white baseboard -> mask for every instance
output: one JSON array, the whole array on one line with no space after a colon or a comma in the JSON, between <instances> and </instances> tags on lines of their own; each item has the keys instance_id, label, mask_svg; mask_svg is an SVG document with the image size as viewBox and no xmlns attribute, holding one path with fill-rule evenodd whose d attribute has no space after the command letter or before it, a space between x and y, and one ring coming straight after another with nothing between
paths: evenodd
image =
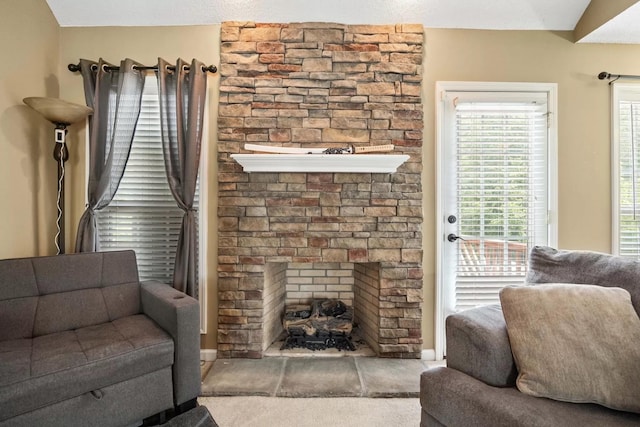
<instances>
[{"instance_id":1,"label":"white baseboard","mask_svg":"<svg viewBox=\"0 0 640 427\"><path fill-rule=\"evenodd\" d=\"M436 353L434 349L423 349L422 352L421 356L421 360L435 361L436 359Z\"/></svg>"},{"instance_id":2,"label":"white baseboard","mask_svg":"<svg viewBox=\"0 0 640 427\"><path fill-rule=\"evenodd\" d=\"M217 356L217 350L215 349L201 349L200 352L200 358L202 361L209 362L216 360Z\"/></svg>"}]
</instances>

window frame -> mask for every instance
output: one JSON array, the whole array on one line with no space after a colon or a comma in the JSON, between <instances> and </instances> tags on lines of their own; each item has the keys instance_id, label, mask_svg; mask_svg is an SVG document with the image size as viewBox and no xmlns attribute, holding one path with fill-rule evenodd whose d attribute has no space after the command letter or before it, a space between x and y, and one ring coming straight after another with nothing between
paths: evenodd
<instances>
[{"instance_id":1,"label":"window frame","mask_svg":"<svg viewBox=\"0 0 640 427\"><path fill-rule=\"evenodd\" d=\"M612 187L612 221L611 252L615 255L621 255L620 250L621 237L620 216L621 208L620 204L621 200L620 193L621 188L620 183L620 175L621 171L620 164L620 102L624 100L636 100L640 103L640 83L614 82L611 85L611 169L612 173L611 177ZM640 128L638 132L640 135Z\"/></svg>"},{"instance_id":2,"label":"window frame","mask_svg":"<svg viewBox=\"0 0 640 427\"><path fill-rule=\"evenodd\" d=\"M208 255L208 235L209 173L208 167L209 161L209 101L210 97L207 91L205 100L201 150L200 157L199 181L198 236L199 247L198 250L198 278L199 294L200 316L200 334L207 334L208 316L208 308L207 275L208 267L207 263ZM89 124L87 120L85 124L85 184L84 188L85 192L85 205L89 204L86 191L88 187L90 161L90 145ZM153 83L157 84L157 78L153 72L148 72L144 79L152 79Z\"/></svg>"}]
</instances>

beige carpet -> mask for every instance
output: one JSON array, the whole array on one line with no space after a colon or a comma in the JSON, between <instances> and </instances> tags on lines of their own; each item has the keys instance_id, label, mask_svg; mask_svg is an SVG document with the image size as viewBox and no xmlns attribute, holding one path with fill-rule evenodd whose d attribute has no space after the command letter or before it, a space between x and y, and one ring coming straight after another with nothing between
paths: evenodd
<instances>
[{"instance_id":1,"label":"beige carpet","mask_svg":"<svg viewBox=\"0 0 640 427\"><path fill-rule=\"evenodd\" d=\"M244 396L232 397L200 397L197 402L207 407L220 427L326 427L330 426L351 427L417 427L420 423L420 407L419 398L290 398Z\"/></svg>"}]
</instances>

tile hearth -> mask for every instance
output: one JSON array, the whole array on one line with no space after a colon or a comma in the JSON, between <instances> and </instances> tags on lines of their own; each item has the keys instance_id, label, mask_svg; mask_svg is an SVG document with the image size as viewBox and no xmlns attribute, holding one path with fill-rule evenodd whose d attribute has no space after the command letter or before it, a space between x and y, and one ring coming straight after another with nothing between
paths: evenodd
<instances>
[{"instance_id":1,"label":"tile hearth","mask_svg":"<svg viewBox=\"0 0 640 427\"><path fill-rule=\"evenodd\" d=\"M260 359L217 359L203 380L201 396L261 396L284 397L394 397L399 398L418 397L420 373L427 369L445 364L441 362L407 359L396 359L369 357L348 357L324 358L267 357Z\"/></svg>"}]
</instances>

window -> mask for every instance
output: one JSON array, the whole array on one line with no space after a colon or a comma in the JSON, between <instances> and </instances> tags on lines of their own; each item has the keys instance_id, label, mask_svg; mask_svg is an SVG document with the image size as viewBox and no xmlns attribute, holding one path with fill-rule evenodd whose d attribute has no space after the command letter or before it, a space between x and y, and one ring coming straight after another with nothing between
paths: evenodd
<instances>
[{"instance_id":1,"label":"window","mask_svg":"<svg viewBox=\"0 0 640 427\"><path fill-rule=\"evenodd\" d=\"M614 83L612 87L612 183L613 207L612 218L613 222L612 251L618 255L631 258L640 259L640 84Z\"/></svg>"},{"instance_id":2,"label":"window","mask_svg":"<svg viewBox=\"0 0 640 427\"><path fill-rule=\"evenodd\" d=\"M142 98L141 110L125 172L112 203L96 214L100 250L115 250L132 249L136 251L140 280L158 280L165 283L172 283L176 249L184 212L178 208L167 183L162 146L157 81L155 75L150 75L146 77ZM206 209L200 196L200 182L206 172L203 167L206 156L206 145L203 140L200 173L194 206L199 211L198 226L198 246L199 250L198 275L201 279L199 288L201 305L205 299L203 245L206 241L204 215Z\"/></svg>"}]
</instances>

